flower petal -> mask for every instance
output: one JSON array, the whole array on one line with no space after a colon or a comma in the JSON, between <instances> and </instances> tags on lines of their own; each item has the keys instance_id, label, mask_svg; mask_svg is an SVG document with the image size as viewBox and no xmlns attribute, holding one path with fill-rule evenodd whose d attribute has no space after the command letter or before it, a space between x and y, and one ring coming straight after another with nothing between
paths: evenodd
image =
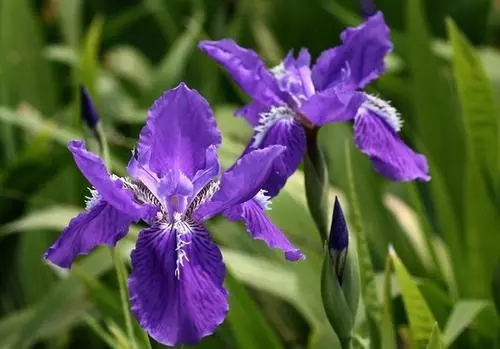
<instances>
[{"instance_id":1,"label":"flower petal","mask_svg":"<svg viewBox=\"0 0 500 349\"><path fill-rule=\"evenodd\" d=\"M300 164L305 153L306 145L306 138L304 128L296 119L295 113L288 108L284 107L273 107L268 111L261 114L261 118L258 125L254 128L255 130L253 137L243 153L244 155L255 149L262 149L274 145L281 145L287 147L278 162L276 161L272 171L263 187L267 194L273 197L277 195L288 179L296 170Z\"/></svg>"},{"instance_id":2,"label":"flower petal","mask_svg":"<svg viewBox=\"0 0 500 349\"><path fill-rule=\"evenodd\" d=\"M386 69L384 62L385 56L391 51L393 46L390 40L390 31L385 22L382 12L378 12L363 23L356 27L346 29L341 35L342 44L337 47L329 49L323 52L318 59L312 70L312 77L317 90L321 90L325 89L341 79L342 69L348 65L351 70L351 82L355 88L362 88L370 82L382 74Z\"/></svg>"},{"instance_id":3,"label":"flower petal","mask_svg":"<svg viewBox=\"0 0 500 349\"><path fill-rule=\"evenodd\" d=\"M239 109L235 111L235 115L240 116L244 118L254 127L258 125L261 117L261 113L267 112L270 109L269 106L261 103L256 100L252 100L251 102Z\"/></svg>"},{"instance_id":4,"label":"flower petal","mask_svg":"<svg viewBox=\"0 0 500 349\"><path fill-rule=\"evenodd\" d=\"M131 192L125 189L121 180L112 178L101 159L96 155L86 150L84 141L74 140L69 143L68 148L73 153L74 160L81 172L99 193L105 201L117 209L130 216L139 219L145 216L149 208L145 206L137 204L134 200Z\"/></svg>"},{"instance_id":5,"label":"flower petal","mask_svg":"<svg viewBox=\"0 0 500 349\"><path fill-rule=\"evenodd\" d=\"M272 222L263 211L263 209L257 199L255 198L239 205L234 206L224 211L224 215L231 221L241 220L245 223L246 229L253 239L258 239L263 241L267 244L269 248L278 248L283 251L287 260L294 261L304 259L305 257L287 238Z\"/></svg>"},{"instance_id":6,"label":"flower petal","mask_svg":"<svg viewBox=\"0 0 500 349\"><path fill-rule=\"evenodd\" d=\"M398 135L384 120L371 110L362 108L356 117L354 125L355 141L358 148L365 154L369 156L375 169L389 179L395 181L409 181L417 179L424 181L431 180L428 172L428 166L426 158L422 155L413 151L400 139Z\"/></svg>"},{"instance_id":7,"label":"flower petal","mask_svg":"<svg viewBox=\"0 0 500 349\"><path fill-rule=\"evenodd\" d=\"M282 104L282 95L278 88L276 81L269 71L266 68L259 56L252 50L243 48L239 46L231 39L223 39L218 41L201 41L198 46L201 50L224 67L230 73L232 77L246 93L263 104L272 105Z\"/></svg>"},{"instance_id":8,"label":"flower petal","mask_svg":"<svg viewBox=\"0 0 500 349\"><path fill-rule=\"evenodd\" d=\"M79 255L87 254L92 250L99 245L108 245L115 246L116 243L127 234L130 225L135 219L121 212L105 201L100 200L86 211L81 213L72 219L57 240L45 253L44 258L61 267L65 268L69 268L75 258Z\"/></svg>"},{"instance_id":9,"label":"flower petal","mask_svg":"<svg viewBox=\"0 0 500 349\"><path fill-rule=\"evenodd\" d=\"M284 120L277 122L268 129L258 146L259 148L263 148L274 145L281 145L286 147L283 153L280 157L279 161L276 161L273 170L262 187L270 197L275 197L284 186L289 177L296 171L303 159L306 149L306 138L303 126L296 122L288 122ZM253 142L256 136L254 135Z\"/></svg>"},{"instance_id":10,"label":"flower petal","mask_svg":"<svg viewBox=\"0 0 500 349\"><path fill-rule=\"evenodd\" d=\"M257 194L268 178L277 160L286 148L282 146L276 145L262 149L254 150L244 155L228 170L223 173L220 182L220 188L214 195L212 200L203 205L197 210L196 215L198 221L203 221L219 213L232 206L247 201Z\"/></svg>"},{"instance_id":11,"label":"flower petal","mask_svg":"<svg viewBox=\"0 0 500 349\"><path fill-rule=\"evenodd\" d=\"M193 182L193 186L192 197L188 200L190 200L197 195L199 191L203 189L207 184L219 174L220 170L220 165L218 160L217 151L215 147L209 147L206 152L206 159L205 164L201 170L197 171L194 177Z\"/></svg>"},{"instance_id":12,"label":"flower petal","mask_svg":"<svg viewBox=\"0 0 500 349\"><path fill-rule=\"evenodd\" d=\"M129 278L129 284L131 307L140 324L152 338L163 344L171 346L183 344L192 345L204 337L213 333L218 325L222 323L228 311L228 294L223 285L225 270L220 251L210 238L207 232L201 227L197 230L182 233L174 229L165 230L158 226L154 226L140 232L136 247L131 254L133 270Z\"/></svg>"},{"instance_id":13,"label":"flower petal","mask_svg":"<svg viewBox=\"0 0 500 349\"><path fill-rule=\"evenodd\" d=\"M364 94L356 91L346 91L341 89L336 86L335 86L319 92L310 97L302 106L300 112L310 121L317 126L322 126L328 123L332 122L347 121L353 119L364 100Z\"/></svg>"},{"instance_id":14,"label":"flower petal","mask_svg":"<svg viewBox=\"0 0 500 349\"><path fill-rule=\"evenodd\" d=\"M190 89L183 82L175 88L167 91L157 100L149 110L146 125L141 132L137 149L139 163L149 163L149 167L160 177L170 169L180 169L188 178L192 179L196 171L200 170L205 163L205 157L206 149L213 145L219 146L221 142L221 136L212 112L207 102L197 91Z\"/></svg>"}]
</instances>

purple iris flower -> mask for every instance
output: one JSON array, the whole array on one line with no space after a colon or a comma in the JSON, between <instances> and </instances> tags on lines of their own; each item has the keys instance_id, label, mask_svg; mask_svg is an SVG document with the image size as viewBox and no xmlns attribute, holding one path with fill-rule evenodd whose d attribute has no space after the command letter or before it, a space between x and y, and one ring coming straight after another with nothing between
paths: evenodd
<instances>
[{"instance_id":1,"label":"purple iris flower","mask_svg":"<svg viewBox=\"0 0 500 349\"><path fill-rule=\"evenodd\" d=\"M342 44L323 52L311 68L311 59L307 49L301 49L296 59L290 52L280 65L268 70L254 51L240 47L232 40L202 41L199 48L224 67L244 91L252 97L252 102L236 111L236 115L244 117L254 128L254 134L248 149L260 148L275 144L281 144L287 147L281 158L275 165L275 172L265 187L272 196L276 194L299 165L305 153L307 133L331 122L354 121L354 136L357 147L370 158L375 169L393 181L429 180L427 161L424 156L415 152L405 145L398 135L402 122L397 111L387 102L375 96L359 91L385 71L384 57L392 50L389 32L381 12L377 12L358 27L346 29L341 35Z\"/></svg>"},{"instance_id":2,"label":"purple iris flower","mask_svg":"<svg viewBox=\"0 0 500 349\"><path fill-rule=\"evenodd\" d=\"M129 178L123 178L110 174L98 156L86 150L83 141L71 141L69 147L77 166L93 187L85 211L72 219L57 241L46 251L45 258L62 267L69 268L77 255L86 254L98 245L114 245L126 235L131 223L142 220L150 226L141 231L131 256L132 270L128 283L132 310L143 328L157 341L167 345L192 344L213 333L217 326L222 323L228 310L227 292L223 286L225 270L220 250L213 242L202 222L220 213L232 220L242 220L251 236L264 241L269 247L282 249L287 260L295 261L304 257L271 222L264 212L269 204L268 198L261 188L272 170L274 162L284 150L284 146L276 145L250 152L241 158L229 169L221 173L216 150L221 144L221 136L208 103L196 92L181 84L174 89L165 92L149 110L147 122L140 135L136 149L128 164Z\"/></svg>"}]
</instances>

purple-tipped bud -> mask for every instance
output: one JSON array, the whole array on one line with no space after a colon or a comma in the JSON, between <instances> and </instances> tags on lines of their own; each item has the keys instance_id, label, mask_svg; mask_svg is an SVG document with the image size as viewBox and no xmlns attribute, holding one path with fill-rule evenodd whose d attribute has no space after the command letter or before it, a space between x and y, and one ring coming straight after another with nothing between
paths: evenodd
<instances>
[{"instance_id":1,"label":"purple-tipped bud","mask_svg":"<svg viewBox=\"0 0 500 349\"><path fill-rule=\"evenodd\" d=\"M80 111L83 121L87 124L90 129L94 129L99 121L99 117L97 112L93 104L90 96L88 92L84 86L80 84Z\"/></svg>"},{"instance_id":2,"label":"purple-tipped bud","mask_svg":"<svg viewBox=\"0 0 500 349\"><path fill-rule=\"evenodd\" d=\"M335 270L339 283L342 284L343 275L344 271L349 240L348 230L344 215L337 197L335 199L331 226L328 243L328 247L334 264Z\"/></svg>"},{"instance_id":3,"label":"purple-tipped bud","mask_svg":"<svg viewBox=\"0 0 500 349\"><path fill-rule=\"evenodd\" d=\"M329 240L329 248L332 250L341 251L347 249L349 241L348 231L347 226L342 209L339 202L337 196L335 199L331 226Z\"/></svg>"},{"instance_id":4,"label":"purple-tipped bud","mask_svg":"<svg viewBox=\"0 0 500 349\"><path fill-rule=\"evenodd\" d=\"M360 7L361 15L362 15L365 20L375 14L376 10L376 8L373 0L360 0Z\"/></svg>"}]
</instances>

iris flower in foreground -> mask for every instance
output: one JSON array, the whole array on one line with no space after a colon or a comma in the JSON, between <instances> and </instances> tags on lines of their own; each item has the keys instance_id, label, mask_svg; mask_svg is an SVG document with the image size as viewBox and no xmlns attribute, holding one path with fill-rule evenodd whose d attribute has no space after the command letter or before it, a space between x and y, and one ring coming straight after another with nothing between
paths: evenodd
<instances>
[{"instance_id":1,"label":"iris flower in foreground","mask_svg":"<svg viewBox=\"0 0 500 349\"><path fill-rule=\"evenodd\" d=\"M341 35L342 45L323 51L311 69L311 59L307 49L301 49L297 58L290 52L281 64L271 69L266 69L264 63L254 51L240 47L233 40L203 41L199 44L200 49L224 67L244 91L253 98L249 104L238 110L236 114L245 118L254 128L254 134L248 149L262 148L274 144L281 144L287 147L282 157L282 164L278 161L276 171L264 188L274 197L299 165L305 153L307 132L331 122L354 121L354 136L357 147L370 158L375 169L393 181L429 180L427 161L423 155L416 153L403 143L398 134L402 125L398 112L387 102L375 96L359 91L385 71L384 57L393 49L382 13L378 12L357 27L346 29Z\"/></svg>"},{"instance_id":2,"label":"iris flower in foreground","mask_svg":"<svg viewBox=\"0 0 500 349\"><path fill-rule=\"evenodd\" d=\"M182 84L162 95L149 110L147 122L140 135L137 146L127 168L130 178L123 178L110 174L100 158L86 149L83 141L73 141L68 145L78 167L94 188L85 211L72 219L59 238L45 254L45 258L59 266L69 268L77 255L87 254L99 244L114 245L127 234L129 227L133 222L144 221L150 226L141 231L131 256L132 270L128 283L132 310L143 328L157 341L167 345L192 344L213 333L216 327L223 322L228 310L227 293L223 286L225 270L220 250L213 242L203 222L221 212L232 220L243 220L252 237L264 240L268 246L282 249L288 260L298 260L304 257L269 220L264 212L270 202L261 188L272 170L274 162L284 150L284 146L276 145L250 152L221 174L216 151L222 141L215 119L207 102L196 92Z\"/></svg>"}]
</instances>

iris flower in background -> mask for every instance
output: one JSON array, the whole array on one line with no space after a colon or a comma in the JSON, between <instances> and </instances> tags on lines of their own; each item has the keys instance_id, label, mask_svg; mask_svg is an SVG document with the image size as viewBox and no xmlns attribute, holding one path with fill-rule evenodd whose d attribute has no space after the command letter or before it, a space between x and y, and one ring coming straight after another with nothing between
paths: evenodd
<instances>
[{"instance_id":1,"label":"iris flower in background","mask_svg":"<svg viewBox=\"0 0 500 349\"><path fill-rule=\"evenodd\" d=\"M271 172L275 161L284 150L284 146L276 145L250 152L237 161L230 169L221 173L217 153L222 139L208 103L196 92L181 84L176 88L165 92L149 110L147 122L140 135L136 149L128 164L129 178L121 178L109 173L101 159L85 149L85 143L76 140L69 143L69 148L79 169L93 187L85 211L72 219L61 235L45 254L45 258L62 267L69 268L77 255L87 254L99 244L114 245L126 235L131 224L140 220L150 225L141 231L131 256L132 270L128 283L132 310L143 328L157 341L167 345L192 344L213 333L216 327L223 322L228 310L227 292L223 286L225 270L220 250L213 242L202 222L220 213L232 220L243 220L252 237L264 240L269 246L281 249L288 260L297 260L304 257L269 220L263 211L269 206L268 198L261 189Z\"/></svg>"},{"instance_id":2,"label":"iris flower in background","mask_svg":"<svg viewBox=\"0 0 500 349\"><path fill-rule=\"evenodd\" d=\"M388 28L381 12L377 12L358 27L346 29L341 35L342 45L323 51L311 69L311 59L307 49L301 49L296 59L290 52L279 66L267 70L264 63L254 51L240 47L233 40L203 41L199 44L200 49L224 67L244 91L252 97L252 101L235 113L245 118L254 128L254 134L247 150L261 148L274 144L281 144L287 147L265 188L271 196L276 195L288 178L298 167L305 153L308 133L330 122L354 121L354 136L357 147L371 159L374 169L393 181L429 180L427 161L424 156L415 152L405 145L398 135L402 125L398 112L387 102L375 96L359 91L385 71L384 58L392 49Z\"/></svg>"}]
</instances>

